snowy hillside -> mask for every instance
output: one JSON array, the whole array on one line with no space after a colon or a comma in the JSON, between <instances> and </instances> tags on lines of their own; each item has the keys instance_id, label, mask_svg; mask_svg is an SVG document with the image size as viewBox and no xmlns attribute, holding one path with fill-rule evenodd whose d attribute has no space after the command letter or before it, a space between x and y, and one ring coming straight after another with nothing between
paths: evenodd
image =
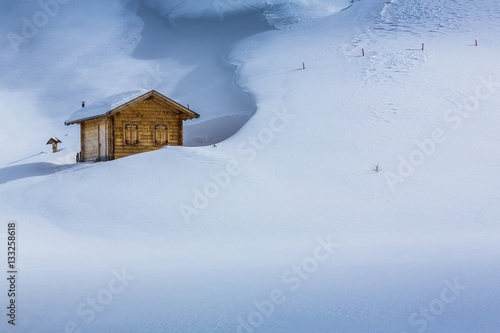
<instances>
[{"instance_id":1,"label":"snowy hillside","mask_svg":"<svg viewBox=\"0 0 500 333\"><path fill-rule=\"evenodd\" d=\"M500 218L500 113L500 3L496 1L392 0L196 1L150 0L70 1L2 1L0 99L0 261L8 278L8 223L17 223L17 325L8 324L9 279L0 283L0 303L4 309L0 327L5 332L499 332ZM170 147L105 163L74 163L80 140L79 126L64 126L64 121L86 101L89 105L114 94L152 88L201 114L201 119L185 122L186 147ZM46 141L58 136L61 150L53 155Z\"/></svg>"}]
</instances>

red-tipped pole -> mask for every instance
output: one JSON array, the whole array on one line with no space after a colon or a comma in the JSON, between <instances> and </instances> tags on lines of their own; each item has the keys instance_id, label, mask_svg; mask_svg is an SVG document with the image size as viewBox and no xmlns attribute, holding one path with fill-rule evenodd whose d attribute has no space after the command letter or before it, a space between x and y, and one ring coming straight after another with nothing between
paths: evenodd
<instances>
[{"instance_id":1,"label":"red-tipped pole","mask_svg":"<svg viewBox=\"0 0 500 333\"><path fill-rule=\"evenodd\" d=\"M424 51L424 43L422 43L422 51Z\"/></svg>"},{"instance_id":2,"label":"red-tipped pole","mask_svg":"<svg viewBox=\"0 0 500 333\"><path fill-rule=\"evenodd\" d=\"M365 52L363 48L362 50L362 52L363 58L365 56Z\"/></svg>"},{"instance_id":3,"label":"red-tipped pole","mask_svg":"<svg viewBox=\"0 0 500 333\"><path fill-rule=\"evenodd\" d=\"M476 39L475 42L475 46L478 46L478 43Z\"/></svg>"},{"instance_id":4,"label":"red-tipped pole","mask_svg":"<svg viewBox=\"0 0 500 333\"><path fill-rule=\"evenodd\" d=\"M305 64L303 61L303 70L305 70L306 69Z\"/></svg>"}]
</instances>

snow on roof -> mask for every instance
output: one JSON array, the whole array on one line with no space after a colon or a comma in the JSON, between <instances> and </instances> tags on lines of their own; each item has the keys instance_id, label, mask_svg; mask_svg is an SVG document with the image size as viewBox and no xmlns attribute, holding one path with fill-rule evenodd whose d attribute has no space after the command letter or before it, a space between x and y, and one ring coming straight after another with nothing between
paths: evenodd
<instances>
[{"instance_id":1,"label":"snow on roof","mask_svg":"<svg viewBox=\"0 0 500 333\"><path fill-rule=\"evenodd\" d=\"M110 96L87 106L76 111L66 120L65 124L68 125L77 122L91 119L103 116L109 111L111 111L118 107L131 101L147 93L147 90L137 90L121 93L116 95Z\"/></svg>"},{"instance_id":2,"label":"snow on roof","mask_svg":"<svg viewBox=\"0 0 500 333\"><path fill-rule=\"evenodd\" d=\"M57 137L53 137L47 142L47 146L48 144L57 143L62 143Z\"/></svg>"}]
</instances>

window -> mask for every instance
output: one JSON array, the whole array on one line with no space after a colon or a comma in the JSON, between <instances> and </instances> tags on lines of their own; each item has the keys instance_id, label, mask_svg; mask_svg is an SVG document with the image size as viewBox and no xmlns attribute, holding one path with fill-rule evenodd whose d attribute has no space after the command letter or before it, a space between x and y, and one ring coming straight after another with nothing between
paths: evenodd
<instances>
[{"instance_id":1,"label":"window","mask_svg":"<svg viewBox=\"0 0 500 333\"><path fill-rule=\"evenodd\" d=\"M125 144L128 145L138 144L139 142L139 136L138 129L138 125L125 125Z\"/></svg>"},{"instance_id":2,"label":"window","mask_svg":"<svg viewBox=\"0 0 500 333\"><path fill-rule=\"evenodd\" d=\"M168 144L168 133L167 126L165 125L156 125L155 128L155 135L154 139L155 141L155 145L159 145L163 146Z\"/></svg>"}]
</instances>

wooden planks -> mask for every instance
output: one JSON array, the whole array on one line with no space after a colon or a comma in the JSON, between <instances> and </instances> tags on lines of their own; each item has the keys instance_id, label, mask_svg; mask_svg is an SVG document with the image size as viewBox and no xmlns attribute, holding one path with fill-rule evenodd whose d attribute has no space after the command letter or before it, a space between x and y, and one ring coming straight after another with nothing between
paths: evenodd
<instances>
[{"instance_id":1,"label":"wooden planks","mask_svg":"<svg viewBox=\"0 0 500 333\"><path fill-rule=\"evenodd\" d=\"M96 161L99 157L99 128L103 128L106 124L104 119L100 118L87 121L82 123L82 129L81 127L82 135L82 143L81 141L82 149L82 161ZM105 135L102 130L100 135ZM105 147L101 147L101 149L105 149Z\"/></svg>"},{"instance_id":2,"label":"wooden planks","mask_svg":"<svg viewBox=\"0 0 500 333\"><path fill-rule=\"evenodd\" d=\"M182 141L178 139L182 134L182 122L179 122L178 111L170 107L166 107L157 103L153 100L146 100L138 104L121 110L119 114L113 117L114 127L114 158L119 158L143 152L153 151L162 147L164 145L158 143L156 139L158 135L157 128L167 127L164 132L166 132L168 145L174 146L182 145ZM134 145L126 144L125 139L126 126L137 125L138 129L138 144Z\"/></svg>"}]
</instances>

